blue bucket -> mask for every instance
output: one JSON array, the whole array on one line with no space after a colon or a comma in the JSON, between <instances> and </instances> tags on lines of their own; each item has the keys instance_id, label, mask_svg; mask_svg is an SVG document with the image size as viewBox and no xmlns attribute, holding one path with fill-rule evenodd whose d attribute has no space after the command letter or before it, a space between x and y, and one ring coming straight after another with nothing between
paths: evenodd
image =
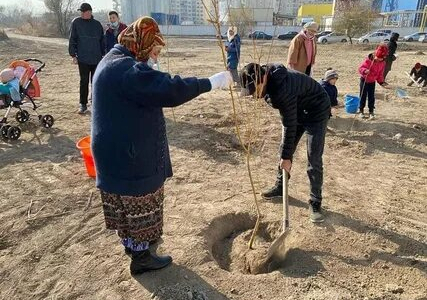
<instances>
[{"instance_id":1,"label":"blue bucket","mask_svg":"<svg viewBox=\"0 0 427 300\"><path fill-rule=\"evenodd\" d=\"M344 101L345 105L345 111L350 114L353 114L357 112L358 111L359 103L360 100L358 96L350 95L345 95Z\"/></svg>"}]
</instances>

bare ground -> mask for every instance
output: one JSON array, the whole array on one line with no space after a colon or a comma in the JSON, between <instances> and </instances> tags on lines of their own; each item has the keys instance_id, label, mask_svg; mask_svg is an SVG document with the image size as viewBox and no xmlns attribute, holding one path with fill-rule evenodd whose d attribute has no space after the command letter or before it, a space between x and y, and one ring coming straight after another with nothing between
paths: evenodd
<instances>
[{"instance_id":1,"label":"bare ground","mask_svg":"<svg viewBox=\"0 0 427 300\"><path fill-rule=\"evenodd\" d=\"M42 129L34 122L24 125L22 137L15 143L0 141L0 299L174 299L427 299L427 210L427 96L413 88L406 89L411 97L408 101L397 98L392 91L377 88L377 121L356 120L341 109L330 122L324 159L325 171L324 196L327 221L318 227L308 222L308 182L305 172L305 146L302 142L297 152L290 186L292 239L287 241L292 245L284 265L276 271L258 276L244 273L235 244L245 240L255 221L253 199L242 152L236 141L230 98L224 90L207 93L175 110L165 109L175 175L166 185L164 241L158 249L173 256L174 264L166 269L131 278L128 269L129 261L114 233L104 229L102 208L93 180L87 177L74 142L90 133L90 115L76 115L78 104L78 70L70 62L65 44L12 39L1 43L0 52L1 67L18 58L34 57L46 61L46 71L40 74L43 105L39 112L53 114L57 120L52 130ZM213 41L174 39L170 38L170 73L184 75L208 76L223 69L219 50ZM273 184L280 136L278 112L260 103L260 118L256 127L259 134L252 163L257 192ZM338 86L341 95L358 92L357 66L369 50L366 46L321 45L314 77L319 78L328 66L336 68L340 75ZM425 56L415 54L422 46L402 45L400 55L389 75L390 84L402 87L408 82L404 74L418 61L426 63ZM270 239L276 235L281 217L281 203L261 202L262 220ZM288 49L280 41L273 47L270 61L284 62ZM248 42L243 47L244 63L251 60L252 46ZM267 60L269 43L259 43L263 63ZM255 104L241 99L239 111L252 109ZM161 67L167 71L168 59L164 55Z\"/></svg>"}]
</instances>

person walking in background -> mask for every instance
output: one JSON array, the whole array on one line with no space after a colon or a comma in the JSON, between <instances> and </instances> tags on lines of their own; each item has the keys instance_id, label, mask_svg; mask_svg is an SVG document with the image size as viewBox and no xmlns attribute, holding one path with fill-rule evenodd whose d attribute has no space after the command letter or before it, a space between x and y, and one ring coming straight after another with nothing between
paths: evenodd
<instances>
[{"instance_id":1,"label":"person walking in background","mask_svg":"<svg viewBox=\"0 0 427 300\"><path fill-rule=\"evenodd\" d=\"M105 34L105 37L106 53L109 52L118 41L117 38L120 33L125 29L127 28L126 24L122 23L117 12L113 10L108 13L109 21Z\"/></svg>"},{"instance_id":2,"label":"person walking in background","mask_svg":"<svg viewBox=\"0 0 427 300\"><path fill-rule=\"evenodd\" d=\"M165 44L164 39L155 20L149 17L141 17L121 33L118 38L118 44L103 58L94 77L91 146L96 167L96 185L100 190L106 226L109 229L116 230L127 253L131 255L130 272L135 275L165 267L172 262L171 256L158 256L154 245L161 237L163 232L164 182L172 176L172 172L163 107L174 107L185 103L206 92L220 88L228 88L233 82L230 71L224 71L207 78L183 78L176 76L172 78L169 74L153 69L151 61L155 62L162 48Z\"/></svg>"},{"instance_id":3,"label":"person walking in background","mask_svg":"<svg viewBox=\"0 0 427 300\"><path fill-rule=\"evenodd\" d=\"M238 72L238 68L240 57L241 39L237 32L237 27L230 27L227 32L227 37L228 41L225 48L227 52L227 68L231 73L233 77L234 82L236 83L237 87L240 87L240 81Z\"/></svg>"},{"instance_id":4,"label":"person walking in background","mask_svg":"<svg viewBox=\"0 0 427 300\"><path fill-rule=\"evenodd\" d=\"M393 32L391 36L390 40L387 45L388 49L388 54L386 58L385 59L384 80L386 80L386 78L391 69L393 62L398 58L395 54L397 49L397 42L399 37L399 33Z\"/></svg>"},{"instance_id":5,"label":"person walking in background","mask_svg":"<svg viewBox=\"0 0 427 300\"><path fill-rule=\"evenodd\" d=\"M78 64L80 79L80 104L79 113L83 114L87 111L87 107L89 91L89 82L91 82L97 65L105 54L104 31L103 27L99 21L95 20L92 14L92 8L90 4L83 2L78 10L81 12L81 16L76 18L72 21L69 42L69 53L73 60L73 63Z\"/></svg>"},{"instance_id":6,"label":"person walking in background","mask_svg":"<svg viewBox=\"0 0 427 300\"><path fill-rule=\"evenodd\" d=\"M368 97L369 118L374 120L375 116L374 112L375 108L375 83L377 82L386 89L388 85L384 79L385 59L388 53L388 49L386 45L380 44L377 48L374 53L369 54L368 56L359 67L360 81L360 97L359 112L361 118L365 118L364 109L366 104L366 100Z\"/></svg>"},{"instance_id":7,"label":"person walking in background","mask_svg":"<svg viewBox=\"0 0 427 300\"><path fill-rule=\"evenodd\" d=\"M296 70L309 76L311 76L315 62L316 53L317 53L315 36L318 30L318 26L316 22L307 22L304 26L301 32L293 38L290 44L288 52L287 64L289 69Z\"/></svg>"}]
</instances>

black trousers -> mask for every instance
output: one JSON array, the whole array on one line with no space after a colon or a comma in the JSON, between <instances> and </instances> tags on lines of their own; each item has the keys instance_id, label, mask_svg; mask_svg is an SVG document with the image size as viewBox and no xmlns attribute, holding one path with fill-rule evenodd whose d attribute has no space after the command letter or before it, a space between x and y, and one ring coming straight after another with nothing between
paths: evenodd
<instances>
[{"instance_id":1,"label":"black trousers","mask_svg":"<svg viewBox=\"0 0 427 300\"><path fill-rule=\"evenodd\" d=\"M369 113L373 113L375 108L375 82L371 83L365 83L365 79L361 78L360 83L360 98L359 111L363 111L366 105L366 100L368 97L368 103Z\"/></svg>"},{"instance_id":2,"label":"black trousers","mask_svg":"<svg viewBox=\"0 0 427 300\"><path fill-rule=\"evenodd\" d=\"M324 149L327 124L329 119L325 120L320 122L302 124L297 126L297 132L295 137L294 148L293 152L295 152L299 142L305 132L307 136L307 173L310 183L310 200L314 202L322 202L323 170L323 158L322 160ZM283 174L279 165L276 184L279 188L283 186Z\"/></svg>"},{"instance_id":3,"label":"black trousers","mask_svg":"<svg viewBox=\"0 0 427 300\"><path fill-rule=\"evenodd\" d=\"M392 60L386 60L385 63L385 67L383 75L384 77L384 81L385 81L388 74L391 70L393 62Z\"/></svg>"},{"instance_id":4,"label":"black trousers","mask_svg":"<svg viewBox=\"0 0 427 300\"><path fill-rule=\"evenodd\" d=\"M97 65L91 65L79 62L78 64L80 77L80 104L85 105L87 105L88 101L89 87L89 81L92 82L93 76L96 69Z\"/></svg>"},{"instance_id":5,"label":"black trousers","mask_svg":"<svg viewBox=\"0 0 427 300\"><path fill-rule=\"evenodd\" d=\"M311 74L312 65L310 64L311 65L307 66L305 73L307 76L310 76Z\"/></svg>"}]
</instances>

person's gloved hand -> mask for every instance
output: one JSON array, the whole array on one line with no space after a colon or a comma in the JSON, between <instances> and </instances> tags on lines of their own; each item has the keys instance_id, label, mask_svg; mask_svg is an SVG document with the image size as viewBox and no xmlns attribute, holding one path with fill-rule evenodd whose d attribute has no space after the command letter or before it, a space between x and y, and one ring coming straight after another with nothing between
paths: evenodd
<instances>
[{"instance_id":1,"label":"person's gloved hand","mask_svg":"<svg viewBox=\"0 0 427 300\"><path fill-rule=\"evenodd\" d=\"M228 71L224 71L219 73L212 75L214 76L209 77L210 82L212 87L212 90L217 89L225 89L230 87L233 83L233 79L231 73Z\"/></svg>"}]
</instances>

